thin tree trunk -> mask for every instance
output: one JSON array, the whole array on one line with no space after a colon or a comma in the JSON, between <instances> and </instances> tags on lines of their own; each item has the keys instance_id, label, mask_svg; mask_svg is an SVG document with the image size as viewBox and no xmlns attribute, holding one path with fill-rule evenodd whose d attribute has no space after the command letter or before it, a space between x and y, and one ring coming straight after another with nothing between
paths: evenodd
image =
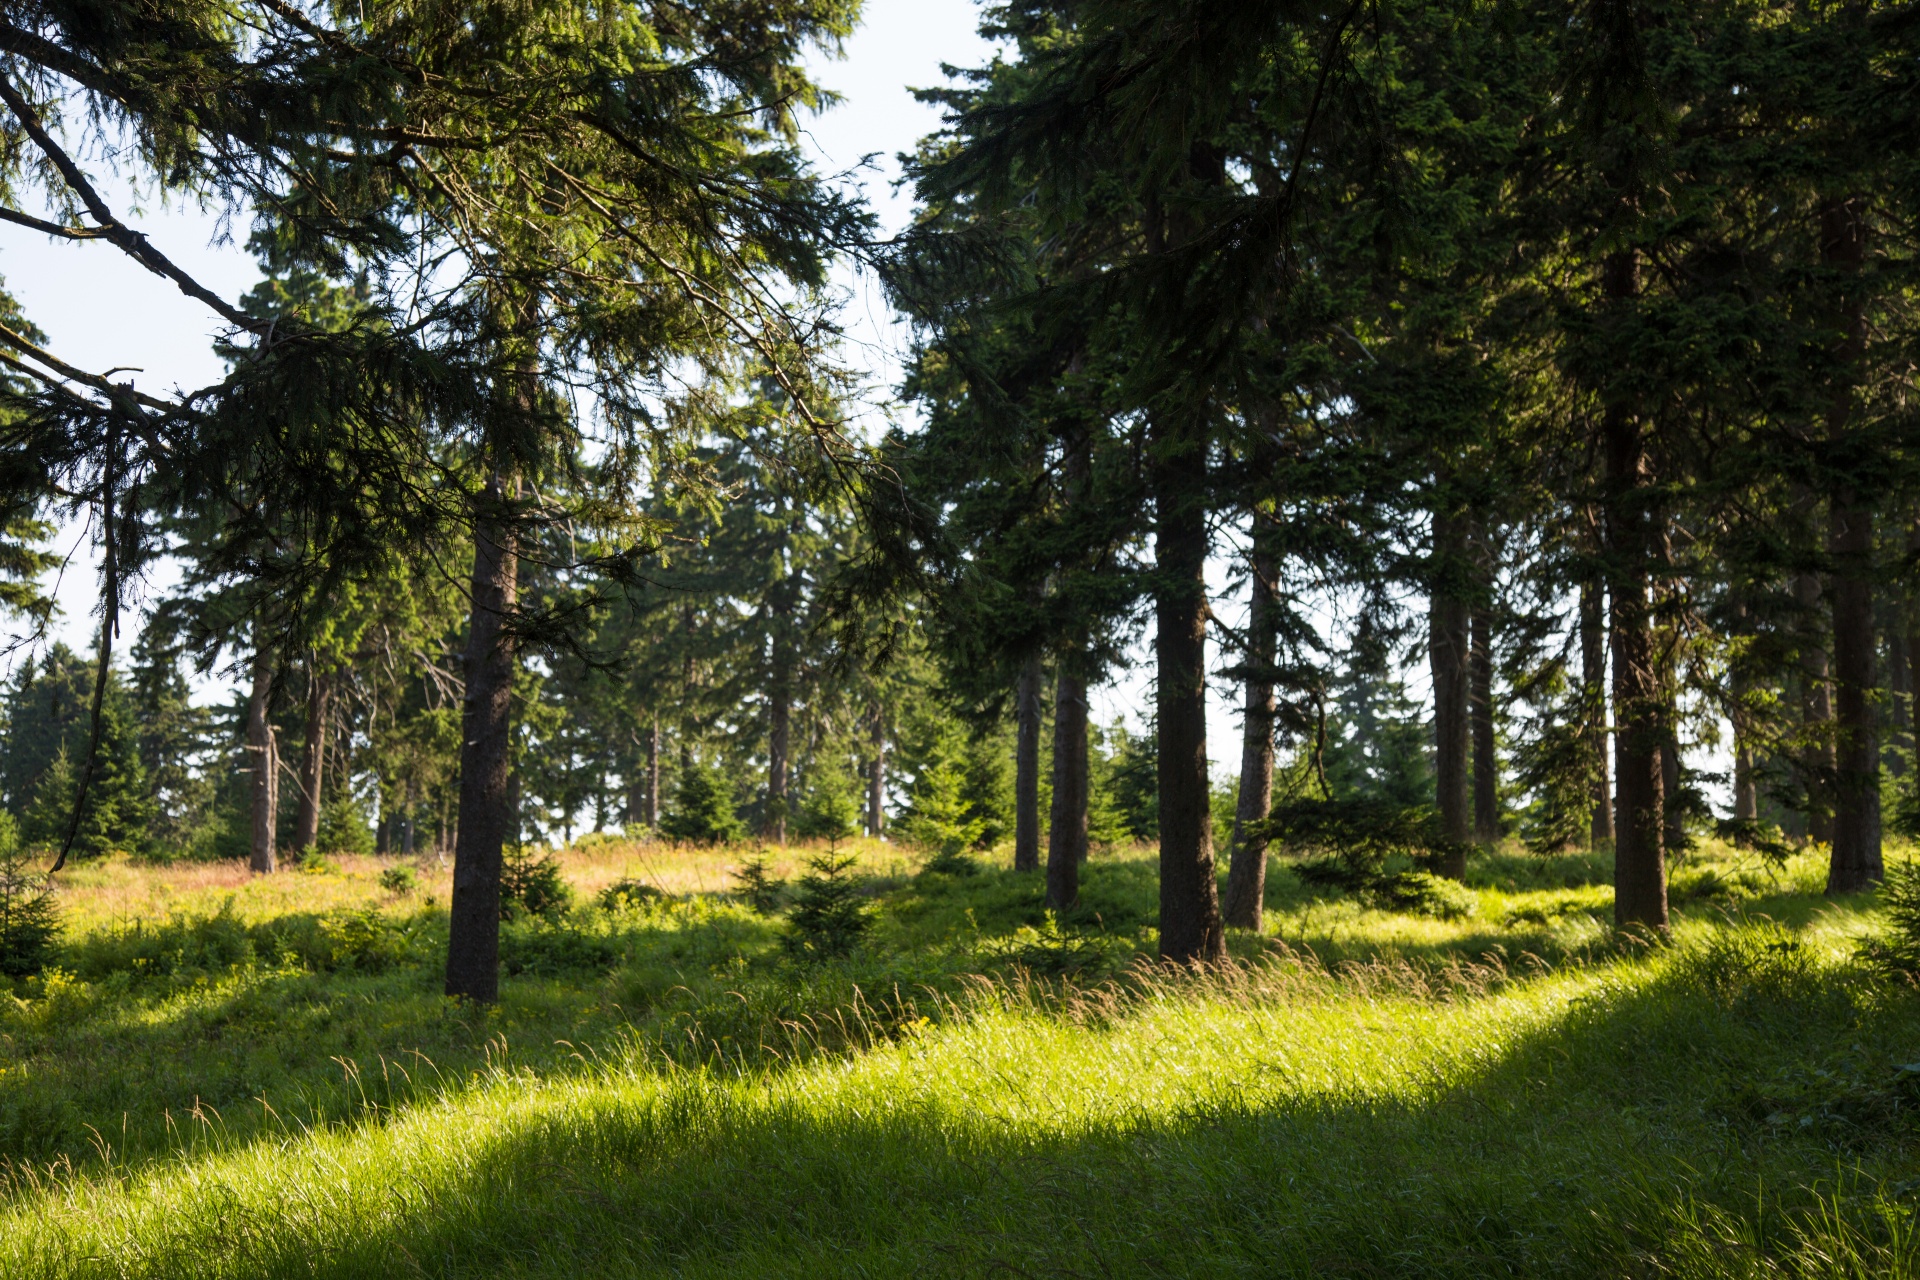
<instances>
[{"instance_id":1,"label":"thin tree trunk","mask_svg":"<svg viewBox=\"0 0 1920 1280\"><path fill-rule=\"evenodd\" d=\"M1873 510L1851 485L1840 485L1830 500L1829 550L1833 560L1832 599L1836 763L1833 836L1827 894L1861 892L1883 879L1877 728L1874 710L1876 651L1872 588ZM1849 435L1856 368L1867 344L1865 322L1857 285L1842 299L1843 334L1838 352L1840 373L1833 390L1828 417L1828 440L1838 444ZM1822 262L1850 276L1859 273L1865 258L1865 202L1857 197L1825 201L1820 212Z\"/></svg>"},{"instance_id":2,"label":"thin tree trunk","mask_svg":"<svg viewBox=\"0 0 1920 1280\"><path fill-rule=\"evenodd\" d=\"M1817 641L1804 644L1799 661L1801 688L1800 704L1805 763L1801 769L1806 801L1808 839L1831 846L1834 834L1831 790L1836 767L1828 653ZM1808 635L1817 635L1820 630L1821 584L1817 574L1801 573L1793 577L1793 592Z\"/></svg>"},{"instance_id":3,"label":"thin tree trunk","mask_svg":"<svg viewBox=\"0 0 1920 1280\"><path fill-rule=\"evenodd\" d=\"M647 735L646 752L646 772L647 776L645 820L650 831L657 831L660 823L661 792L660 737L659 719L657 713L653 717Z\"/></svg>"},{"instance_id":4,"label":"thin tree trunk","mask_svg":"<svg viewBox=\"0 0 1920 1280\"><path fill-rule=\"evenodd\" d=\"M1596 848L1614 840L1614 816L1608 765L1605 688L1607 677L1607 661L1604 598L1602 583L1589 582L1581 584L1579 601L1581 637L1583 694L1589 726L1589 749L1593 766L1591 841Z\"/></svg>"},{"instance_id":5,"label":"thin tree trunk","mask_svg":"<svg viewBox=\"0 0 1920 1280\"><path fill-rule=\"evenodd\" d=\"M1243 721L1242 754L1235 819L1230 845L1228 878L1223 912L1226 926L1259 931L1262 925L1268 839L1258 827L1269 816L1272 800L1276 703L1272 674L1277 650L1275 583L1277 571L1256 530L1254 550L1250 562L1250 590Z\"/></svg>"},{"instance_id":6,"label":"thin tree trunk","mask_svg":"<svg viewBox=\"0 0 1920 1280\"><path fill-rule=\"evenodd\" d=\"M1223 960L1225 951L1214 866L1208 760L1206 752L1206 628L1208 612L1204 576L1207 547L1207 478L1205 421L1197 414L1178 420L1156 420L1152 479L1157 523L1155 543L1156 688L1160 867L1159 955L1175 962Z\"/></svg>"},{"instance_id":7,"label":"thin tree trunk","mask_svg":"<svg viewBox=\"0 0 1920 1280\"><path fill-rule=\"evenodd\" d=\"M248 706L247 747L250 769L251 824L250 869L258 873L271 873L277 870L276 836L279 763L274 729L269 718L273 675L272 657L256 625L256 647L252 664L252 682Z\"/></svg>"},{"instance_id":8,"label":"thin tree trunk","mask_svg":"<svg viewBox=\"0 0 1920 1280\"><path fill-rule=\"evenodd\" d=\"M1498 842L1500 834L1496 738L1492 704L1493 661L1490 610L1478 606L1471 613L1471 671L1470 712L1472 728L1473 798L1474 837L1477 843L1490 846Z\"/></svg>"},{"instance_id":9,"label":"thin tree trunk","mask_svg":"<svg viewBox=\"0 0 1920 1280\"><path fill-rule=\"evenodd\" d=\"M885 805L886 759L887 745L884 715L877 704L871 709L869 719L870 743L867 785L867 820L868 834L877 839L884 834L886 822Z\"/></svg>"},{"instance_id":10,"label":"thin tree trunk","mask_svg":"<svg viewBox=\"0 0 1920 1280\"><path fill-rule=\"evenodd\" d=\"M767 802L762 834L773 843L785 844L789 801L789 759L792 695L792 656L784 635L784 628L776 624L773 646L773 660L769 708L770 722Z\"/></svg>"},{"instance_id":11,"label":"thin tree trunk","mask_svg":"<svg viewBox=\"0 0 1920 1280\"><path fill-rule=\"evenodd\" d=\"M1664 709L1666 729L1661 748L1661 763L1663 798L1663 840L1665 851L1671 853L1682 848L1686 841L1684 813L1681 807L1682 767L1680 743L1674 728L1677 712L1669 698Z\"/></svg>"},{"instance_id":12,"label":"thin tree trunk","mask_svg":"<svg viewBox=\"0 0 1920 1280\"><path fill-rule=\"evenodd\" d=\"M1886 679L1889 736L1881 743L1883 763L1889 774L1897 779L1905 777L1910 749L1912 724L1910 718L1912 683L1908 660L1908 621L1904 594L1896 590L1885 604L1887 618L1885 645L1888 669Z\"/></svg>"},{"instance_id":13,"label":"thin tree trunk","mask_svg":"<svg viewBox=\"0 0 1920 1280\"><path fill-rule=\"evenodd\" d=\"M1435 766L1436 801L1443 833L1456 846L1440 867L1440 874L1459 880L1465 876L1464 846L1471 838L1469 770L1471 746L1469 707L1470 677L1469 605L1459 597L1457 584L1465 568L1466 542L1464 525L1456 516L1435 510L1432 517L1433 556L1429 601L1429 652L1434 698Z\"/></svg>"},{"instance_id":14,"label":"thin tree trunk","mask_svg":"<svg viewBox=\"0 0 1920 1280\"><path fill-rule=\"evenodd\" d=\"M329 679L317 670L310 670L301 773L301 793L294 840L296 850L303 852L316 848L321 811L322 784L324 780L330 688Z\"/></svg>"},{"instance_id":15,"label":"thin tree trunk","mask_svg":"<svg viewBox=\"0 0 1920 1280\"><path fill-rule=\"evenodd\" d=\"M517 550L508 505L518 497L518 482L498 471L490 477L476 524L462 725L461 772L455 832L453 888L445 990L447 995L490 1003L497 999L501 879L504 849L517 827L510 744L511 691L516 650L506 622L517 601Z\"/></svg>"},{"instance_id":16,"label":"thin tree trunk","mask_svg":"<svg viewBox=\"0 0 1920 1280\"><path fill-rule=\"evenodd\" d=\"M1607 502L1604 518L1610 611L1617 799L1615 829L1615 914L1617 927L1639 926L1665 933L1669 927L1664 850L1664 805L1661 749L1666 730L1663 699L1655 655L1649 579L1654 553L1643 426L1629 405L1616 401L1606 407L1602 429ZM1638 262L1633 250L1610 254L1603 271L1603 289L1609 298L1621 302L1638 294Z\"/></svg>"},{"instance_id":17,"label":"thin tree trunk","mask_svg":"<svg viewBox=\"0 0 1920 1280\"><path fill-rule=\"evenodd\" d=\"M1752 746L1752 731L1746 711L1746 702L1749 691L1746 678L1736 675L1733 683L1734 711L1730 718L1734 742L1733 819L1744 822L1758 821L1758 798Z\"/></svg>"},{"instance_id":18,"label":"thin tree trunk","mask_svg":"<svg viewBox=\"0 0 1920 1280\"><path fill-rule=\"evenodd\" d=\"M1088 757L1088 710L1085 683L1071 673L1071 656L1063 658L1055 684L1052 791L1046 871L1048 907L1057 912L1067 912L1077 904L1079 895L1079 868L1087 853L1089 784Z\"/></svg>"},{"instance_id":19,"label":"thin tree trunk","mask_svg":"<svg viewBox=\"0 0 1920 1280\"><path fill-rule=\"evenodd\" d=\"M1021 669L1016 688L1015 831L1014 870L1018 872L1037 872L1040 868L1038 794L1042 672L1038 656L1028 659Z\"/></svg>"}]
</instances>

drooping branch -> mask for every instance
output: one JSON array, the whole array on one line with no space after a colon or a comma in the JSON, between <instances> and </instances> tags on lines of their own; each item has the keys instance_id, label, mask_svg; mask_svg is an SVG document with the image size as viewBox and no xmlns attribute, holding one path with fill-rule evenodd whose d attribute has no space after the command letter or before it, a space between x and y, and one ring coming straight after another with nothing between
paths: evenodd
<instances>
[{"instance_id":1,"label":"drooping branch","mask_svg":"<svg viewBox=\"0 0 1920 1280\"><path fill-rule=\"evenodd\" d=\"M99 234L154 273L174 282L183 293L205 304L230 323L245 331L263 334L270 332L270 326L238 309L201 284L152 245L145 235L133 230L118 219L75 162L47 132L34 109L4 76L0 76L0 97L85 206L99 226Z\"/></svg>"}]
</instances>

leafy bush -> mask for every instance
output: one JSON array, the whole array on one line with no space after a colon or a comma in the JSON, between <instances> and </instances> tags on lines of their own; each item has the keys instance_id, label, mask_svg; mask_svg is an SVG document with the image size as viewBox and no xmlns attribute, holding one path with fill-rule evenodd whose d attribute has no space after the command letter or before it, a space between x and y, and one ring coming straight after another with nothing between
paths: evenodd
<instances>
[{"instance_id":1,"label":"leafy bush","mask_svg":"<svg viewBox=\"0 0 1920 1280\"><path fill-rule=\"evenodd\" d=\"M873 914L850 873L856 864L854 859L829 853L807 859L808 872L798 882L795 904L788 916L790 931L784 941L789 952L802 959L819 960L849 956L860 944L873 925Z\"/></svg>"},{"instance_id":2,"label":"leafy bush","mask_svg":"<svg viewBox=\"0 0 1920 1280\"><path fill-rule=\"evenodd\" d=\"M509 975L528 974L546 975L573 972L607 972L626 957L626 940L607 929L605 916L599 928L590 926L591 917L571 916L533 916L514 921L502 930L501 951L503 968Z\"/></svg>"},{"instance_id":3,"label":"leafy bush","mask_svg":"<svg viewBox=\"0 0 1920 1280\"><path fill-rule=\"evenodd\" d=\"M1883 933L1860 946L1859 954L1870 966L1889 979L1908 982L1920 982L1920 863L1889 864L1878 896L1889 926Z\"/></svg>"},{"instance_id":4,"label":"leafy bush","mask_svg":"<svg viewBox=\"0 0 1920 1280\"><path fill-rule=\"evenodd\" d=\"M769 916L778 910L785 895L786 881L772 876L763 851L745 863L734 873L740 895L756 913Z\"/></svg>"},{"instance_id":5,"label":"leafy bush","mask_svg":"<svg viewBox=\"0 0 1920 1280\"><path fill-rule=\"evenodd\" d=\"M663 900L666 896L661 890L640 880L625 878L607 886L597 896L596 902L602 909L610 912L636 907L650 902Z\"/></svg>"},{"instance_id":6,"label":"leafy bush","mask_svg":"<svg viewBox=\"0 0 1920 1280\"><path fill-rule=\"evenodd\" d=\"M500 897L502 919L508 919L517 911L538 915L548 915L564 909L571 903L573 895L557 860L544 850L530 850L524 846L508 847L503 858Z\"/></svg>"},{"instance_id":7,"label":"leafy bush","mask_svg":"<svg viewBox=\"0 0 1920 1280\"><path fill-rule=\"evenodd\" d=\"M315 968L380 972L421 957L420 930L408 928L374 910L361 910L329 914L321 919L318 932L325 951Z\"/></svg>"},{"instance_id":8,"label":"leafy bush","mask_svg":"<svg viewBox=\"0 0 1920 1280\"><path fill-rule=\"evenodd\" d=\"M681 770L673 808L661 820L661 833L671 839L705 845L729 843L740 838L743 828L735 810L731 783L716 766L690 760Z\"/></svg>"},{"instance_id":9,"label":"leafy bush","mask_svg":"<svg viewBox=\"0 0 1920 1280\"><path fill-rule=\"evenodd\" d=\"M982 869L978 859L959 849L946 847L933 854L922 867L923 874L965 877L978 874Z\"/></svg>"},{"instance_id":10,"label":"leafy bush","mask_svg":"<svg viewBox=\"0 0 1920 1280\"><path fill-rule=\"evenodd\" d=\"M1397 911L1443 919L1461 919L1477 914L1479 903L1477 895L1460 883L1421 870L1382 873L1368 886L1365 895L1373 904L1385 910Z\"/></svg>"},{"instance_id":11,"label":"leafy bush","mask_svg":"<svg viewBox=\"0 0 1920 1280\"><path fill-rule=\"evenodd\" d=\"M386 868L381 872L378 883L382 890L393 895L410 894L418 888L417 873L412 865L400 864Z\"/></svg>"},{"instance_id":12,"label":"leafy bush","mask_svg":"<svg viewBox=\"0 0 1920 1280\"><path fill-rule=\"evenodd\" d=\"M21 848L12 816L0 810L0 973L15 978L37 973L44 968L60 926L51 880Z\"/></svg>"}]
</instances>

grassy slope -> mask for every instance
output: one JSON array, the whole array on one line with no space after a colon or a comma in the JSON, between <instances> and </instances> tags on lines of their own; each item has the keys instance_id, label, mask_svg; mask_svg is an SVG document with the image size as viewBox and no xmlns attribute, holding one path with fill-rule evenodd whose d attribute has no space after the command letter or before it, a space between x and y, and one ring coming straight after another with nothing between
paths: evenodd
<instances>
[{"instance_id":1,"label":"grassy slope","mask_svg":"<svg viewBox=\"0 0 1920 1280\"><path fill-rule=\"evenodd\" d=\"M873 955L840 970L797 974L777 958L773 924L712 899L514 928L508 950L522 968L497 1011L463 1014L434 995L438 908L378 893L371 861L331 874L227 885L205 870L88 869L70 894L69 976L31 986L0 1018L0 1142L12 1169L0 1225L0 1275L213 1276L768 1274L1898 1275L1919 1267L1911 1224L1920 996L1874 989L1847 960L1863 904L1820 902L1811 858L1777 881L1728 859L1695 862L1675 878L1686 907L1672 950L1613 950L1592 915L1608 904L1586 860L1489 859L1475 867L1480 913L1455 923L1391 916L1306 897L1287 873L1274 875L1275 939L1236 938L1245 967L1207 980L1117 971L1132 946L1151 940L1152 868L1138 851L1091 864L1084 929L1119 976L1068 988L1026 980L1001 962L1089 959L1038 932L1037 887L1002 871L959 880L908 876L889 849L868 847L884 912ZM689 893L722 883L724 859L605 845L567 858L570 878L589 887L637 873ZM132 933L113 921L162 901L201 919ZM376 905L387 932L364 945L336 913ZM203 918L233 894L224 923Z\"/></svg>"}]
</instances>

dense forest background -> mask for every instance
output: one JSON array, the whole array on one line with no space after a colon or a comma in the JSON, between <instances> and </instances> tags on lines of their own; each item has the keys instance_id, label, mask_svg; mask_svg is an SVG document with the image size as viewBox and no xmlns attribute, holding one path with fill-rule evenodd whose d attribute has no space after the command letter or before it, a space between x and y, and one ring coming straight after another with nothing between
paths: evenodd
<instances>
[{"instance_id":1,"label":"dense forest background","mask_svg":"<svg viewBox=\"0 0 1920 1280\"><path fill-rule=\"evenodd\" d=\"M1772 856L1803 842L1829 847L1836 893L1877 882L1885 822L1913 825L1914 315L1913 19L1900 5L1633 3L1156 6L1129 0L987 6L982 27L1003 55L923 92L948 121L909 158L917 220L885 240L859 201L809 168L795 138L822 98L801 58L846 36L855 5L742 1L611 13L559 2L473 12L263 4L243 35L215 6L124 7L103 27L41 5L4 28L4 217L60 241L104 239L221 318L224 381L162 398L68 364L6 303L6 596L28 653L6 695L0 794L29 844L52 857L248 858L262 872L307 849L433 852L456 862L450 991L489 998L502 859L527 842L620 828L685 840L788 839L845 810L929 848L1011 848L1065 912L1089 843L1158 842L1164 956L1219 959L1225 925L1258 926L1266 852L1380 846L1454 880L1472 843L1613 850L1618 924L1666 929L1666 867L1702 831ZM246 219L262 281L237 301L209 292L119 218L88 173L117 163ZM913 412L884 434L852 432L828 268L849 259L876 269L916 338L898 390ZM101 555L101 627L92 655L37 643L53 516L89 522ZM1215 778L1206 757L1208 683L1233 685L1244 708L1238 773ZM1091 724L1087 689L1150 662L1152 699L1132 723ZM130 613L131 585L164 560L185 566L179 588ZM195 706L189 671L243 673L231 706ZM1208 597L1207 565L1227 565L1231 613ZM1726 778L1686 768L1717 749L1733 762Z\"/></svg>"}]
</instances>

